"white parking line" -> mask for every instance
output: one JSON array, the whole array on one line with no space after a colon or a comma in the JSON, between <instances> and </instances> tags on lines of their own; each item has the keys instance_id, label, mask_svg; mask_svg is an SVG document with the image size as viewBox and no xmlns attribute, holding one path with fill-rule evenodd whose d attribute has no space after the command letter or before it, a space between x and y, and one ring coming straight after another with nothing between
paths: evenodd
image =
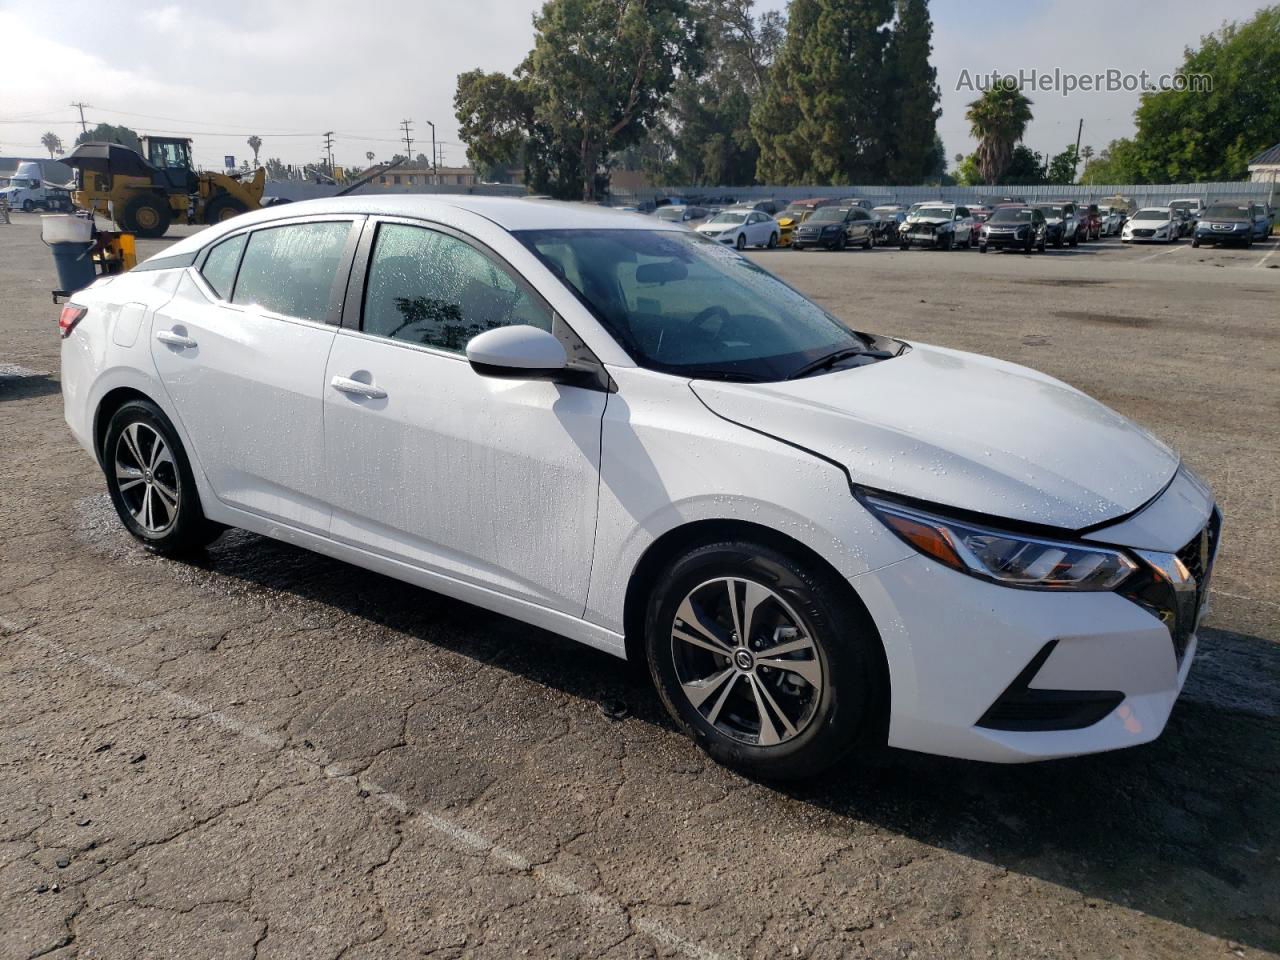
<instances>
[{"instance_id":1,"label":"white parking line","mask_svg":"<svg viewBox=\"0 0 1280 960\"><path fill-rule=\"evenodd\" d=\"M1280 243L1275 244L1257 263L1253 264L1254 268L1262 268L1266 262L1280 250Z\"/></svg>"},{"instance_id":2,"label":"white parking line","mask_svg":"<svg viewBox=\"0 0 1280 960\"><path fill-rule=\"evenodd\" d=\"M1140 258L1140 262L1149 261L1159 257L1178 252L1184 249L1190 249L1189 246L1185 246L1181 244L1174 244L1167 249L1161 250Z\"/></svg>"},{"instance_id":3,"label":"white parking line","mask_svg":"<svg viewBox=\"0 0 1280 960\"><path fill-rule=\"evenodd\" d=\"M37 644L63 661L75 661L93 668L113 681L162 697L185 712L209 720L218 726L282 754L285 758L304 766L319 767L325 779L356 786L384 805L402 814L410 814L409 805L402 797L361 776L346 774L318 749L302 752L289 747L285 739L192 698L169 690L153 681L136 675L96 655L78 652L46 638L4 617L0 617L0 629L9 641L20 639ZM494 859L533 878L559 895L572 895L593 912L625 918L639 932L694 960L730 960L725 955L704 947L683 937L661 922L645 917L632 917L620 903L584 887L572 878L532 862L529 858L492 840L480 832L427 810L419 810L412 814L412 822L423 825L461 847L483 852Z\"/></svg>"}]
</instances>

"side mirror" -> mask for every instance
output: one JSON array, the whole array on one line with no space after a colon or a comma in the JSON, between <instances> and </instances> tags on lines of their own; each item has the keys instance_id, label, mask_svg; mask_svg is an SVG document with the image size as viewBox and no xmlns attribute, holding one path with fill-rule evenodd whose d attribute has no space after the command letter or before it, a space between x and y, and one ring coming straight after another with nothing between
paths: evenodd
<instances>
[{"instance_id":1,"label":"side mirror","mask_svg":"<svg viewBox=\"0 0 1280 960\"><path fill-rule=\"evenodd\" d=\"M477 335L469 341L466 347L467 360L479 375L509 379L549 379L560 375L566 368L568 360L564 347L553 334L531 325L516 325L493 329Z\"/></svg>"}]
</instances>

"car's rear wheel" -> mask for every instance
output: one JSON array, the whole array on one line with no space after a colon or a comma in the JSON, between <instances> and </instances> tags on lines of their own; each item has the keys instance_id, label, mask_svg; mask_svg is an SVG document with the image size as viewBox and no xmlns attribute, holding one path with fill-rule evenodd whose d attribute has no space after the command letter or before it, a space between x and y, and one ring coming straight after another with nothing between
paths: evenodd
<instances>
[{"instance_id":1,"label":"car's rear wheel","mask_svg":"<svg viewBox=\"0 0 1280 960\"><path fill-rule=\"evenodd\" d=\"M681 557L668 568L649 604L646 629L648 665L666 708L693 739L717 761L766 777L792 778L812 775L837 762L875 731L884 695L878 636L867 614L846 596L847 588L826 571L815 571L774 548L746 541L729 541L701 547Z\"/></svg>"},{"instance_id":2,"label":"car's rear wheel","mask_svg":"<svg viewBox=\"0 0 1280 960\"><path fill-rule=\"evenodd\" d=\"M988 248L987 244L979 243L978 250L980 254L985 254Z\"/></svg>"},{"instance_id":3,"label":"car's rear wheel","mask_svg":"<svg viewBox=\"0 0 1280 960\"><path fill-rule=\"evenodd\" d=\"M150 401L138 400L123 404L111 417L102 446L102 461L112 502L125 528L151 550L168 555L187 553L201 548L220 535L224 528L207 520L203 513L189 462L172 426L163 412Z\"/></svg>"}]
</instances>

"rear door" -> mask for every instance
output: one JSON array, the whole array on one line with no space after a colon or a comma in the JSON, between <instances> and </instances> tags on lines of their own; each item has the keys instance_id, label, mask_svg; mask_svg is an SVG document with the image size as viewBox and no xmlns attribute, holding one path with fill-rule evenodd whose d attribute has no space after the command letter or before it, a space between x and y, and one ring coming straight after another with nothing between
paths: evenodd
<instances>
[{"instance_id":1,"label":"rear door","mask_svg":"<svg viewBox=\"0 0 1280 960\"><path fill-rule=\"evenodd\" d=\"M192 452L220 501L228 505L314 532L327 532L329 521L323 458L322 401L325 367L340 316L349 268L362 218L311 218L243 232L215 244L182 279L176 298L155 314L152 350L158 373L193 446Z\"/></svg>"},{"instance_id":2,"label":"rear door","mask_svg":"<svg viewBox=\"0 0 1280 960\"><path fill-rule=\"evenodd\" d=\"M534 289L490 250L464 234L434 224L387 218L369 230L356 260L346 319L334 342L325 378L324 405L326 473L333 503L332 537L436 573L580 617L584 609L595 533L602 418L608 394L602 389L533 380L497 379L477 375L464 356L466 342L477 333L507 325L528 324L555 332L575 365L602 368Z\"/></svg>"}]
</instances>

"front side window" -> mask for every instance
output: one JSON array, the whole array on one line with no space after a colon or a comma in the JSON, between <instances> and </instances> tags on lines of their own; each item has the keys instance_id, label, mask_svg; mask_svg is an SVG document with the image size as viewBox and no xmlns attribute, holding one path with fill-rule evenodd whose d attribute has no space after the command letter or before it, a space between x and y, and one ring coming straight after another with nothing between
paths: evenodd
<instances>
[{"instance_id":1,"label":"front side window","mask_svg":"<svg viewBox=\"0 0 1280 960\"><path fill-rule=\"evenodd\" d=\"M225 300L230 297L239 261L247 239L248 234L241 234L215 245L206 258L200 272L205 280L219 298Z\"/></svg>"},{"instance_id":2,"label":"front side window","mask_svg":"<svg viewBox=\"0 0 1280 960\"><path fill-rule=\"evenodd\" d=\"M362 328L365 333L462 353L468 341L477 334L499 327L526 324L551 332L554 320L550 309L530 296L507 269L471 245L450 235L422 227L398 224L383 224L377 234L367 276Z\"/></svg>"},{"instance_id":3,"label":"front side window","mask_svg":"<svg viewBox=\"0 0 1280 960\"><path fill-rule=\"evenodd\" d=\"M343 221L294 224L257 230L251 234L236 281L232 303L258 306L270 312L320 323L325 322L329 312L334 284L350 229L350 222Z\"/></svg>"},{"instance_id":4,"label":"front side window","mask_svg":"<svg viewBox=\"0 0 1280 960\"><path fill-rule=\"evenodd\" d=\"M521 231L515 235L570 287L637 362L648 368L683 376L754 380L780 380L792 375L817 358L842 349L864 349L871 342L766 271L724 246L692 232L602 229Z\"/></svg>"}]
</instances>

